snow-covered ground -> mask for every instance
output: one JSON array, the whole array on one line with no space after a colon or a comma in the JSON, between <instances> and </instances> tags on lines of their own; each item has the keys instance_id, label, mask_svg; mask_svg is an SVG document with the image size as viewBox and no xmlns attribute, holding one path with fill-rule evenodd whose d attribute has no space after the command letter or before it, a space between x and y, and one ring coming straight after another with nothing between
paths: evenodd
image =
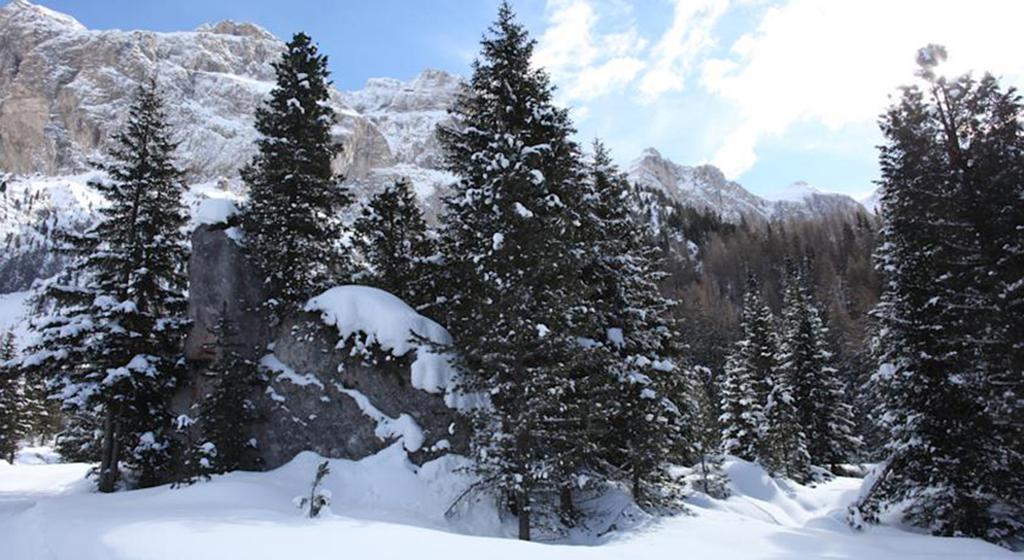
<instances>
[{"instance_id":1,"label":"snow-covered ground","mask_svg":"<svg viewBox=\"0 0 1024 560\"><path fill-rule=\"evenodd\" d=\"M28 327L30 311L28 307L31 292L27 291L0 294L0 334L10 331L14 333L19 345L24 345L29 333Z\"/></svg>"},{"instance_id":2,"label":"snow-covered ground","mask_svg":"<svg viewBox=\"0 0 1024 560\"><path fill-rule=\"evenodd\" d=\"M361 461L333 460L324 486L333 493L331 511L316 520L305 519L292 504L293 497L306 493L320 458L307 452L281 468L267 473L232 473L179 490L166 487L104 495L93 493L84 478L88 464L51 464L54 457L43 448L24 450L15 465L0 464L0 558L16 560L45 559L99 560L136 559L315 559L364 558L376 560L420 558L477 559L636 559L861 558L873 560L920 558L992 559L1022 557L977 540L936 538L882 526L857 534L842 522L842 511L858 490L859 479L840 478L814 488L776 483L755 466L738 460L728 463L734 496L726 500L691 499L692 514L655 520L634 530L610 534L592 546L528 543L500 537L512 529L507 519L503 524L488 502L472 504L451 518L444 515L449 504L468 484L466 477L453 472L463 461L451 455L416 468L397 445Z\"/></svg>"}]
</instances>

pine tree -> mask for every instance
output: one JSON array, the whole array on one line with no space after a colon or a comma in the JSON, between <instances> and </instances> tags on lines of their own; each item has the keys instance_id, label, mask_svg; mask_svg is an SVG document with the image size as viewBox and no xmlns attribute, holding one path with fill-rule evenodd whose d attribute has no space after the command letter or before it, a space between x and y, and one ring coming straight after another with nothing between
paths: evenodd
<instances>
[{"instance_id":1,"label":"pine tree","mask_svg":"<svg viewBox=\"0 0 1024 560\"><path fill-rule=\"evenodd\" d=\"M226 304L220 317L210 331L215 340L216 358L204 372L204 384L209 388L198 404L196 424L201 435L186 452L183 475L187 481L254 466L254 453L257 443L250 435L252 425L259 419L252 396L267 383L257 363L245 356L253 353L245 351L245 343L239 339L239 330L228 314Z\"/></svg>"},{"instance_id":2,"label":"pine tree","mask_svg":"<svg viewBox=\"0 0 1024 560\"><path fill-rule=\"evenodd\" d=\"M580 246L587 260L582 275L590 291L587 304L594 309L588 315L597 331L589 334L613 352L608 379L618 381L605 393L613 405L609 411L611 429L605 445L612 461L628 472L635 500L639 503L649 503L652 496L644 496L643 483L661 472L661 468L679 447L686 427L681 421L688 397L683 369L676 364L681 350L674 345L678 338L668 314L675 303L661 296L658 285L665 275L659 268L659 250L645 235L646 229L631 214L628 202L631 191L626 177L617 169L603 145L595 141L593 157L586 170L589 177L587 204Z\"/></svg>"},{"instance_id":3,"label":"pine tree","mask_svg":"<svg viewBox=\"0 0 1024 560\"><path fill-rule=\"evenodd\" d=\"M581 368L575 361L586 356L574 336L573 310L584 289L576 272L579 259L573 248L582 191L578 146L571 140L572 128L566 111L552 105L552 87L546 74L530 65L534 44L507 4L502 4L497 20L483 40L481 57L473 64L473 77L450 111L451 124L438 130L447 168L457 176L443 219L443 254L445 259L446 323L453 335L465 392L487 394L494 408L477 414L472 449L480 476L502 495L510 497L519 521L519 538L529 540L538 495L562 490L575 453L566 454L566 443L579 433L579 409L567 410L562 403L578 403L571 373Z\"/></svg>"},{"instance_id":4,"label":"pine tree","mask_svg":"<svg viewBox=\"0 0 1024 560\"><path fill-rule=\"evenodd\" d=\"M69 423L67 432L78 447L76 454L100 459L98 488L105 493L115 489L122 463L135 475L138 486L156 485L169 476L172 439L168 401L182 369L181 342L188 322L186 303L186 211L181 199L184 189L180 172L172 162L173 144L154 80L140 87L123 128L116 136L108 161L100 165L107 178L92 185L110 204L100 210L100 221L82 234L67 234L62 249L71 262L60 278L47 285L40 302L51 312L34 324L40 339L24 361L31 375L44 375L53 380L60 392Z\"/></svg>"},{"instance_id":5,"label":"pine tree","mask_svg":"<svg viewBox=\"0 0 1024 560\"><path fill-rule=\"evenodd\" d=\"M727 360L722 391L722 405L723 447L725 452L751 461L763 459L766 455L764 438L767 427L765 411L777 367L778 343L771 311L762 299L760 284L754 275L750 275L747 282L741 324L742 336Z\"/></svg>"},{"instance_id":6,"label":"pine tree","mask_svg":"<svg viewBox=\"0 0 1024 560\"><path fill-rule=\"evenodd\" d=\"M351 198L332 170L331 161L341 148L331 140L331 129L337 118L329 103L327 57L319 53L309 36L299 32L292 38L278 62L274 63L277 81L268 101L256 111L256 129L261 135L257 143L258 153L241 174L250 190L249 201L242 214L246 249L263 275L271 306L300 307L309 298L335 283L349 280L350 263L346 252L339 250L342 227L337 213L350 204Z\"/></svg>"},{"instance_id":7,"label":"pine tree","mask_svg":"<svg viewBox=\"0 0 1024 560\"><path fill-rule=\"evenodd\" d=\"M1021 174L1024 167L1020 98L1012 91L1004 93L989 75L978 81L966 76L951 80L936 76L934 67L946 56L943 48L931 45L918 53L923 88L910 86L880 120L887 143L881 147L883 238L878 267L886 275L883 297L875 313L881 325L879 340L881 367L872 381L880 402L880 414L889 433L888 456L852 513L853 521L875 521L882 510L901 503L905 520L938 534L975 536L1009 545L1021 540L1024 529L1020 473L1022 453L1019 425L1021 370L1014 362L1015 329L1020 320L1006 289L1022 270L1003 268L1015 258L1012 239L1019 235Z\"/></svg>"},{"instance_id":8,"label":"pine tree","mask_svg":"<svg viewBox=\"0 0 1024 560\"><path fill-rule=\"evenodd\" d=\"M370 266L364 282L390 292L417 308L433 301L433 291L428 284L430 259L435 253L434 240L429 236L422 212L408 180L399 180L374 196L363 210L353 225L354 243Z\"/></svg>"},{"instance_id":9,"label":"pine tree","mask_svg":"<svg viewBox=\"0 0 1024 560\"><path fill-rule=\"evenodd\" d=\"M27 397L23 380L13 363L16 354L14 334L10 331L0 334L0 459L13 463L19 442L27 435L29 427L26 418Z\"/></svg>"}]
</instances>

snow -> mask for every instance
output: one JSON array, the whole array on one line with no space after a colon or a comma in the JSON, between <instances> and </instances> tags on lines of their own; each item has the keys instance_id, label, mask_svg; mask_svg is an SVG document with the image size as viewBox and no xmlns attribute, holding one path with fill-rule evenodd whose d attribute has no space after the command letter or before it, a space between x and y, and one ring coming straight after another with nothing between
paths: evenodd
<instances>
[{"instance_id":1,"label":"snow","mask_svg":"<svg viewBox=\"0 0 1024 560\"><path fill-rule=\"evenodd\" d=\"M322 382L312 373L308 373L300 375L291 368L282 362L273 354L267 354L260 359L260 365L271 371L278 373L274 380L279 381L284 380L298 386L314 386L318 387L322 390L325 388Z\"/></svg>"},{"instance_id":2,"label":"snow","mask_svg":"<svg viewBox=\"0 0 1024 560\"><path fill-rule=\"evenodd\" d=\"M359 344L368 345L376 342L384 350L397 357L402 356L412 350L416 351L415 358L410 366L410 380L413 387L430 393L443 394L446 405L451 408L463 410L483 406L482 397L462 394L456 390L457 374L452 365L450 355L416 338L444 347L451 344L450 334L437 323L421 315L400 299L386 291L366 286L349 285L332 288L308 301L306 310L320 312L324 323L339 329L339 347L360 333L366 336ZM285 371L272 366L275 371ZM283 363L280 368L288 368Z\"/></svg>"},{"instance_id":3,"label":"snow","mask_svg":"<svg viewBox=\"0 0 1024 560\"><path fill-rule=\"evenodd\" d=\"M368 397L359 391L345 387L338 383L334 383L335 387L338 391L347 395L352 398L363 413L378 423L374 433L380 440L385 441L396 439L401 442L402 447L407 451L414 452L422 448L425 437L419 425L410 415L403 413L397 418L389 417L372 404Z\"/></svg>"},{"instance_id":4,"label":"snow","mask_svg":"<svg viewBox=\"0 0 1024 560\"><path fill-rule=\"evenodd\" d=\"M810 197L817 194L821 194L821 191L803 181L799 181L784 187L768 192L763 195L764 198L771 201L778 201L801 202Z\"/></svg>"},{"instance_id":5,"label":"snow","mask_svg":"<svg viewBox=\"0 0 1024 560\"><path fill-rule=\"evenodd\" d=\"M200 203L195 213L195 222L199 224L212 224L225 223L232 216L236 214L238 210L236 202L227 198L207 198Z\"/></svg>"},{"instance_id":6,"label":"snow","mask_svg":"<svg viewBox=\"0 0 1024 560\"><path fill-rule=\"evenodd\" d=\"M324 323L337 328L340 336L339 347L357 333L367 334L366 345L376 343L396 357L401 356L418 346L414 337L419 336L437 344L446 345L451 344L451 337L445 329L435 322L421 315L400 299L385 291L367 286L347 285L332 288L308 301L305 307L307 311L320 312Z\"/></svg>"},{"instance_id":7,"label":"snow","mask_svg":"<svg viewBox=\"0 0 1024 560\"><path fill-rule=\"evenodd\" d=\"M621 348L625 345L625 341L623 332L621 328L612 327L607 329L607 337L609 341L614 345Z\"/></svg>"},{"instance_id":8,"label":"snow","mask_svg":"<svg viewBox=\"0 0 1024 560\"><path fill-rule=\"evenodd\" d=\"M0 333L12 331L19 346L23 346L29 333L28 326L29 310L27 306L31 295L30 290L12 293L0 294Z\"/></svg>"},{"instance_id":9,"label":"snow","mask_svg":"<svg viewBox=\"0 0 1024 560\"><path fill-rule=\"evenodd\" d=\"M527 219L534 217L534 213L527 208L519 202L514 202L514 208L515 212L522 218Z\"/></svg>"},{"instance_id":10,"label":"snow","mask_svg":"<svg viewBox=\"0 0 1024 560\"><path fill-rule=\"evenodd\" d=\"M726 461L734 496L722 501L698 495L689 501L692 514L656 519L637 528L612 532L578 547L562 543L525 543L514 540L514 519L498 517L492 499L467 500L451 515L445 514L449 506L473 481L462 469L468 460L451 454L416 467L398 444L359 461L332 459L322 489L332 495L330 511L311 521L291 505L294 496L307 495L321 457L307 451L273 472L234 472L180 489L164 487L105 495L90 492L85 476L91 465L27 461L23 452L14 467L0 461L0 542L4 542L4 558L21 559L83 560L118 559L148 560L245 558L251 560L366 558L377 560L420 558L473 559L595 560L629 558L658 560L685 557L704 560L745 559L861 558L873 560L902 560L908 558L993 560L1021 556L977 540L938 538L883 526L856 533L841 518L861 481L842 477L812 488L769 479L759 467L736 459Z\"/></svg>"}]
</instances>

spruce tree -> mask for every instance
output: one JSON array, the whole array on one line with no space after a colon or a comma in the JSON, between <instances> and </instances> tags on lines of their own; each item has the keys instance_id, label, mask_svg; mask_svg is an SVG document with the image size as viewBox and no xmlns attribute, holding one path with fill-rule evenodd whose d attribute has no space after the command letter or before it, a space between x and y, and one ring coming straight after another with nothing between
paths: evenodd
<instances>
[{"instance_id":1,"label":"spruce tree","mask_svg":"<svg viewBox=\"0 0 1024 560\"><path fill-rule=\"evenodd\" d=\"M696 406L695 410L692 443L695 454L694 467L697 478L694 484L698 490L712 497L723 498L728 496L728 477L723 470L722 435L720 420L721 411L715 396L713 374L709 368L702 366L692 366L690 373L690 392L694 397Z\"/></svg>"},{"instance_id":2,"label":"spruce tree","mask_svg":"<svg viewBox=\"0 0 1024 560\"><path fill-rule=\"evenodd\" d=\"M797 384L797 380L791 378L787 370L779 369L771 379L771 387L764 409L764 437L761 461L770 472L802 482L808 481L810 474L810 456L808 452L808 439L800 420L797 400L794 395Z\"/></svg>"},{"instance_id":3,"label":"spruce tree","mask_svg":"<svg viewBox=\"0 0 1024 560\"><path fill-rule=\"evenodd\" d=\"M175 149L154 80L139 88L122 129L116 136L107 161L99 165L107 178L91 184L109 203L99 211L100 221L83 233L67 234L61 249L70 262L62 276L47 284L40 301L48 313L35 322L39 341L24 360L30 375L45 375L57 385L69 422L66 430L78 447L77 455L99 458L98 488L105 493L114 490L123 465L135 473L137 486L157 485L169 476L172 439L168 401L182 369L181 343L188 322L186 300L186 211L181 198L185 187L171 157Z\"/></svg>"},{"instance_id":4,"label":"spruce tree","mask_svg":"<svg viewBox=\"0 0 1024 560\"><path fill-rule=\"evenodd\" d=\"M332 169L332 160L341 148L331 140L331 129L337 120L330 102L327 59L304 33L297 33L287 45L279 61L275 62L276 84L264 106L257 109L255 126L260 135L257 155L241 174L249 189L249 201L242 214L246 250L263 275L271 307L299 308L306 300L335 283L349 281L350 263L346 252L340 250L342 227L338 213L350 204L351 198Z\"/></svg>"},{"instance_id":5,"label":"spruce tree","mask_svg":"<svg viewBox=\"0 0 1024 560\"><path fill-rule=\"evenodd\" d=\"M254 352L247 352L245 342L240 340L238 327L229 316L225 305L220 317L210 331L215 340L216 358L203 372L203 383L208 389L197 405L198 411L196 423L201 435L186 452L186 463L183 468L185 479L206 478L212 475L254 466L256 442L250 435L252 425L259 419L252 396L267 383L256 362L246 357Z\"/></svg>"},{"instance_id":6,"label":"spruce tree","mask_svg":"<svg viewBox=\"0 0 1024 560\"><path fill-rule=\"evenodd\" d=\"M0 459L13 463L19 442L28 434L28 425L26 417L27 399L24 383L19 371L14 366L13 362L16 353L14 335L10 330L0 334Z\"/></svg>"},{"instance_id":7,"label":"spruce tree","mask_svg":"<svg viewBox=\"0 0 1024 560\"><path fill-rule=\"evenodd\" d=\"M765 410L777 368L778 343L771 311L762 298L760 283L752 273L747 280L741 323L742 338L737 342L726 363L725 378L722 389L722 408L723 448L725 452L751 461L762 460L767 456L764 438L767 433Z\"/></svg>"},{"instance_id":8,"label":"spruce tree","mask_svg":"<svg viewBox=\"0 0 1024 560\"><path fill-rule=\"evenodd\" d=\"M675 346L678 339L669 314L675 303L661 296L658 286L666 274L659 269L659 250L645 235L646 229L632 214L628 203L631 192L627 179L612 162L609 154L600 142L595 142L593 156L587 167L588 188L580 248L587 260L582 272L589 291L587 304L594 309L589 317L597 331L590 334L612 352L607 379L617 381L605 394L610 400L609 420L611 428L605 447L610 459L628 473L635 501L649 504L651 496L644 496L643 483L661 473L661 468L679 448L686 428L681 421L690 397L684 371L677 363L681 349Z\"/></svg>"},{"instance_id":9,"label":"spruce tree","mask_svg":"<svg viewBox=\"0 0 1024 560\"><path fill-rule=\"evenodd\" d=\"M875 313L881 325L879 339L881 366L872 381L880 400L879 414L889 432L888 456L851 513L855 522L876 520L882 511L899 503L905 519L936 534L977 536L1008 545L1020 542L1024 529L1021 473L1020 416L1021 369L1014 363L1015 329L1021 318L1010 315L1015 305L1006 288L1021 278L1021 268L1004 268L1015 259L1012 238L1019 235L1021 174L1024 164L1020 98L1012 91L1004 92L990 75L978 81L966 76L950 80L935 75L935 67L946 56L943 48L931 45L918 53L922 86L910 86L880 120L887 143L881 147L883 236L878 265L885 276L883 297Z\"/></svg>"},{"instance_id":10,"label":"spruce tree","mask_svg":"<svg viewBox=\"0 0 1024 560\"><path fill-rule=\"evenodd\" d=\"M472 449L481 478L502 495L512 498L511 507L519 517L519 538L531 539L531 522L539 495L558 492L565 486L564 473L572 468L563 444L579 434L578 406L569 412L562 403L579 403L571 376L582 353L573 329L573 309L583 290L577 271L579 258L573 250L582 190L578 146L570 139L573 131L566 110L554 107L548 75L530 65L534 44L507 4L501 4L498 19L483 40L481 56L474 64L472 77L450 111L451 123L438 130L447 168L459 178L446 200L442 241L446 272L446 323L455 338L456 364L463 375L463 391L488 394L492 407L477 414Z\"/></svg>"},{"instance_id":11,"label":"spruce tree","mask_svg":"<svg viewBox=\"0 0 1024 560\"><path fill-rule=\"evenodd\" d=\"M390 292L416 308L432 302L434 294L429 284L430 259L436 251L434 241L430 236L415 194L408 180L399 180L371 198L353 225L354 243L366 261L369 269L363 282Z\"/></svg>"}]
</instances>

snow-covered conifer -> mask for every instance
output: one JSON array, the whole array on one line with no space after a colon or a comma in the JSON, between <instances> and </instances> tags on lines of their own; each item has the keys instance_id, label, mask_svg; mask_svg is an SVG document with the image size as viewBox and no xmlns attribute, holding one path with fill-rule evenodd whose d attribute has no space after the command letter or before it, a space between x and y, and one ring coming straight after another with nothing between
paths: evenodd
<instances>
[{"instance_id":1,"label":"snow-covered conifer","mask_svg":"<svg viewBox=\"0 0 1024 560\"><path fill-rule=\"evenodd\" d=\"M577 340L573 310L584 291L578 272L579 257L573 249L582 192L578 147L571 137L573 130L566 110L554 106L549 76L532 65L533 42L506 3L501 5L498 18L482 42L482 52L467 86L450 111L451 123L438 130L448 169L459 178L448 197L443 223L445 314L441 319L455 337L457 367L463 372L463 391L487 393L494 408L479 413L472 448L481 477L511 499L519 520L519 537L529 539L538 494L560 491L574 459L563 454L565 442L578 435L580 418L563 404L578 402L572 377L579 367L572 362L586 356Z\"/></svg>"},{"instance_id":2,"label":"snow-covered conifer","mask_svg":"<svg viewBox=\"0 0 1024 560\"><path fill-rule=\"evenodd\" d=\"M351 271L348 253L340 248L342 228L338 213L352 201L332 169L332 160L341 148L331 139L331 129L337 119L329 103L327 59L305 33L296 33L274 66L277 82L265 105L257 109L256 120L258 154L241 173L250 190L249 201L242 214L246 249L263 275L266 288L272 302L287 306L301 306L308 298L338 282L347 282Z\"/></svg>"},{"instance_id":3,"label":"snow-covered conifer","mask_svg":"<svg viewBox=\"0 0 1024 560\"><path fill-rule=\"evenodd\" d=\"M196 425L200 436L193 441L190 449L186 450L183 476L187 478L207 478L211 475L256 466L254 454L256 442L250 434L252 426L258 419L253 396L267 383L256 362L246 357L255 351L246 352L245 341L240 340L238 327L228 314L226 305L211 331L215 360L203 370L201 384L208 389L197 404Z\"/></svg>"},{"instance_id":4,"label":"snow-covered conifer","mask_svg":"<svg viewBox=\"0 0 1024 560\"><path fill-rule=\"evenodd\" d=\"M635 500L642 504L654 496L644 496L643 485L662 472L661 468L679 449L684 435L691 427L682 425L689 399L685 373L679 363L678 333L673 328L670 312L674 303L661 295L658 284L665 276L659 268L659 250L646 235L647 230L631 213L629 184L600 142L595 142L592 157L586 168L588 190L579 247L586 261L582 270L588 291L588 317L596 331L586 334L600 341L613 357L606 363L610 374L600 379L615 383L603 392L611 428L603 445L603 453L628 473Z\"/></svg>"},{"instance_id":5,"label":"snow-covered conifer","mask_svg":"<svg viewBox=\"0 0 1024 560\"><path fill-rule=\"evenodd\" d=\"M187 241L183 229L188 217L181 198L184 190L181 173L172 160L174 148L155 80L139 88L124 126L116 136L107 160L99 165L107 177L92 184L110 204L99 210L100 222L83 233L66 234L62 250L71 261L63 274L46 285L40 301L49 312L34 323L39 340L22 361L30 375L45 375L58 386L68 421L66 432L78 446L77 454L100 459L98 488L105 493L114 490L124 464L134 475L134 482L142 487L157 484L169 477L172 438L168 402L182 368L181 343L187 323L186 292Z\"/></svg>"},{"instance_id":6,"label":"snow-covered conifer","mask_svg":"<svg viewBox=\"0 0 1024 560\"><path fill-rule=\"evenodd\" d=\"M766 425L765 408L777 368L778 343L773 318L770 310L762 298L760 284L754 275L750 275L747 280L741 323L742 336L727 359L721 397L722 409L723 450L727 453L749 460L763 459L766 453L765 446Z\"/></svg>"},{"instance_id":7,"label":"snow-covered conifer","mask_svg":"<svg viewBox=\"0 0 1024 560\"><path fill-rule=\"evenodd\" d=\"M887 143L881 147L883 242L877 258L885 280L882 299L875 312L880 324L879 341L881 365L872 381L880 403L879 415L889 433L887 456L853 512L856 519L876 520L883 510L899 505L906 520L940 535L971 535L1006 544L1019 543L1024 530L1021 428L1021 370L1019 358L1020 309L1011 286L1021 285L1019 246L1022 213L1020 195L1024 174L1024 132L1020 99L1014 91L1004 92L990 75L978 80L965 76L950 80L937 75L934 67L946 57L944 48L932 45L920 51L918 59L923 85L908 87L880 120Z\"/></svg>"},{"instance_id":8,"label":"snow-covered conifer","mask_svg":"<svg viewBox=\"0 0 1024 560\"><path fill-rule=\"evenodd\" d=\"M833 353L829 348L831 341L807 281L807 267L787 258L785 276L781 325L780 350L777 359L779 370L778 376L787 386L795 413L795 418L803 434L810 464L829 467L839 464L856 451L859 441L853 433L852 409L846 398L838 371L834 364ZM804 457L792 456L801 463Z\"/></svg>"},{"instance_id":9,"label":"snow-covered conifer","mask_svg":"<svg viewBox=\"0 0 1024 560\"><path fill-rule=\"evenodd\" d=\"M431 302L434 296L433 291L429 285L429 261L436 251L434 241L430 236L415 194L408 180L399 180L371 198L353 225L353 240L369 267L365 280L361 278L359 283L366 283L394 294L411 305L418 307Z\"/></svg>"},{"instance_id":10,"label":"snow-covered conifer","mask_svg":"<svg viewBox=\"0 0 1024 560\"><path fill-rule=\"evenodd\" d=\"M14 333L10 331L0 333L0 460L6 460L12 463L20 441L28 434L29 427L25 413L28 405L25 387L22 376L12 363L15 357L15 350Z\"/></svg>"}]
</instances>

